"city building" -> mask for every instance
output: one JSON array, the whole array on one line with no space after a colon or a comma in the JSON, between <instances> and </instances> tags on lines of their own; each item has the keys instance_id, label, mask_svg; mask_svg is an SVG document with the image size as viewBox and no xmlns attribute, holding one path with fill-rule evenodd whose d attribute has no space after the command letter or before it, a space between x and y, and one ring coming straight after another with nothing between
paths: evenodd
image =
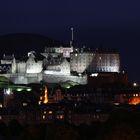
<instances>
[{"instance_id":1,"label":"city building","mask_svg":"<svg viewBox=\"0 0 140 140\"><path fill-rule=\"evenodd\" d=\"M78 83L83 85L88 84L88 76L91 75L95 75L95 73L120 73L120 59L119 54L117 51L109 50L99 50L87 48L83 47L84 48L65 47L59 46L61 47L51 47L45 48L45 52L41 53L42 57L42 59L38 59L36 56L36 52L33 51L29 52L26 59L20 60L16 59L14 55L10 56L8 56L4 54L2 60L1 58L0 71L0 75L9 78L13 83L18 84L41 83L39 82L43 81L47 83L57 83L71 81Z\"/></svg>"}]
</instances>

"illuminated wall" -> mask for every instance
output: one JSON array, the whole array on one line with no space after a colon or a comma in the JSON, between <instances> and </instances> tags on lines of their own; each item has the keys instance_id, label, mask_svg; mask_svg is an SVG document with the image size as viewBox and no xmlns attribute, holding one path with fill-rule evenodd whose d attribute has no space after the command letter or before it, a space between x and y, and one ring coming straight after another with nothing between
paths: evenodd
<instances>
[{"instance_id":1,"label":"illuminated wall","mask_svg":"<svg viewBox=\"0 0 140 140\"><path fill-rule=\"evenodd\" d=\"M103 72L119 72L120 70L120 58L118 53L95 53L88 52L86 53L73 53L71 54L71 58L70 63L71 71L75 71L79 73L83 73L85 71L90 72L88 73Z\"/></svg>"},{"instance_id":2,"label":"illuminated wall","mask_svg":"<svg viewBox=\"0 0 140 140\"><path fill-rule=\"evenodd\" d=\"M37 61L39 62L31 63L27 63L26 66L26 73L38 73L42 72L42 61Z\"/></svg>"},{"instance_id":3,"label":"illuminated wall","mask_svg":"<svg viewBox=\"0 0 140 140\"><path fill-rule=\"evenodd\" d=\"M24 62L20 62L18 63L17 64L17 73L25 73L26 71L26 63Z\"/></svg>"},{"instance_id":4,"label":"illuminated wall","mask_svg":"<svg viewBox=\"0 0 140 140\"><path fill-rule=\"evenodd\" d=\"M42 72L43 67L42 64L43 66L42 62L43 61L37 61L37 63L32 55L30 56L29 57L29 58L26 63L26 73L38 73Z\"/></svg>"},{"instance_id":5,"label":"illuminated wall","mask_svg":"<svg viewBox=\"0 0 140 140\"><path fill-rule=\"evenodd\" d=\"M91 64L90 65L89 69L87 70L90 72L119 72L120 70L120 61L119 54L117 53L96 53L94 58Z\"/></svg>"},{"instance_id":6,"label":"illuminated wall","mask_svg":"<svg viewBox=\"0 0 140 140\"><path fill-rule=\"evenodd\" d=\"M65 47L59 46L61 47L46 47L45 49L45 53L60 53L58 54L62 53L64 58L70 58L70 53L74 52L73 51L73 47Z\"/></svg>"},{"instance_id":7,"label":"illuminated wall","mask_svg":"<svg viewBox=\"0 0 140 140\"><path fill-rule=\"evenodd\" d=\"M72 53L71 56L70 61L70 65L71 71L75 71L79 73L83 73L89 66L93 59L93 55L94 57L93 53Z\"/></svg>"},{"instance_id":8,"label":"illuminated wall","mask_svg":"<svg viewBox=\"0 0 140 140\"><path fill-rule=\"evenodd\" d=\"M78 49L80 48L75 48L74 53L72 47L67 48L61 47L56 47L52 48L47 48L47 50L43 53L41 54L45 57L43 60L39 61L35 61L35 52L31 51L33 52L28 53L28 60L26 61L16 61L14 57L10 57L12 58L12 60L2 59L5 60L0 62L5 64L9 63L12 64L12 71L8 73L7 71L7 77L11 77L11 80L16 82L13 83L23 83L39 82L42 80L44 80L48 82L57 83L57 82L74 81L78 83L87 83L87 77L82 78L81 73L85 73L88 72L92 74L94 73L103 72L119 72L120 70L120 60L119 53L113 52L106 52L102 51L102 52L91 51L90 49L86 50L85 49L87 48ZM72 76L71 72L77 72L79 75ZM70 53L70 58L67 58L68 57Z\"/></svg>"},{"instance_id":9,"label":"illuminated wall","mask_svg":"<svg viewBox=\"0 0 140 140\"><path fill-rule=\"evenodd\" d=\"M16 73L16 60L17 59L13 58L12 67L12 73Z\"/></svg>"},{"instance_id":10,"label":"illuminated wall","mask_svg":"<svg viewBox=\"0 0 140 140\"><path fill-rule=\"evenodd\" d=\"M2 59L1 60L1 64L12 64L14 57L15 59L14 55L6 55L4 54Z\"/></svg>"},{"instance_id":11,"label":"illuminated wall","mask_svg":"<svg viewBox=\"0 0 140 140\"><path fill-rule=\"evenodd\" d=\"M48 65L45 71L43 72L46 74L51 74L54 75L52 74L56 75L60 75L58 74L63 75L70 75L70 66L69 62L65 59L60 63L62 64L52 65Z\"/></svg>"}]
</instances>

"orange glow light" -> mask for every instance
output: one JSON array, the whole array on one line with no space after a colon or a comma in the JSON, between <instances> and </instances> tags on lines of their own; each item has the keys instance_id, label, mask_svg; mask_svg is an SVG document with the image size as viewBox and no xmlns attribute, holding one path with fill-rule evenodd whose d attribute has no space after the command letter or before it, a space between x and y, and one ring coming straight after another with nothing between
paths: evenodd
<instances>
[{"instance_id":1,"label":"orange glow light","mask_svg":"<svg viewBox=\"0 0 140 140\"><path fill-rule=\"evenodd\" d=\"M45 87L45 92L44 99L43 103L45 104L48 103L48 91L46 85Z\"/></svg>"},{"instance_id":2,"label":"orange glow light","mask_svg":"<svg viewBox=\"0 0 140 140\"><path fill-rule=\"evenodd\" d=\"M133 97L129 103L129 104L134 105L136 105L140 103L140 97Z\"/></svg>"}]
</instances>

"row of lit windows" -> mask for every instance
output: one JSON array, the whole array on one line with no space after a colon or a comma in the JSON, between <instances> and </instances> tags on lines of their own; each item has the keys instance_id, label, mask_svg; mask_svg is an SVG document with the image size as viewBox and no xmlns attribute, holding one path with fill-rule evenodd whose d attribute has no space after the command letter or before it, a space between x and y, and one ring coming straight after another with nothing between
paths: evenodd
<instances>
[{"instance_id":1,"label":"row of lit windows","mask_svg":"<svg viewBox=\"0 0 140 140\"><path fill-rule=\"evenodd\" d=\"M96 96L101 97L107 97L111 95L107 94L103 94L99 93L95 92L97 93L93 93L89 94L91 93L87 94L66 94L65 97L89 97L87 96L98 97Z\"/></svg>"},{"instance_id":2,"label":"row of lit windows","mask_svg":"<svg viewBox=\"0 0 140 140\"><path fill-rule=\"evenodd\" d=\"M125 94L122 96L129 97L127 96L131 97L133 96L134 97L140 97L140 93L135 93L137 94Z\"/></svg>"}]
</instances>

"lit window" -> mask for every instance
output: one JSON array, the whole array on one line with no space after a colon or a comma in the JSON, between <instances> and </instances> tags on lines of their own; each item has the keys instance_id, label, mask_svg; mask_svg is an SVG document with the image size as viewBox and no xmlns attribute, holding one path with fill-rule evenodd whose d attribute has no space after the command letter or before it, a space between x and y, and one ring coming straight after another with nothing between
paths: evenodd
<instances>
[{"instance_id":1,"label":"lit window","mask_svg":"<svg viewBox=\"0 0 140 140\"><path fill-rule=\"evenodd\" d=\"M121 104L119 103L114 103L115 106L116 104L116 106Z\"/></svg>"},{"instance_id":2,"label":"lit window","mask_svg":"<svg viewBox=\"0 0 140 140\"><path fill-rule=\"evenodd\" d=\"M98 73L94 73L90 75L93 77L97 77L98 75Z\"/></svg>"},{"instance_id":3,"label":"lit window","mask_svg":"<svg viewBox=\"0 0 140 140\"><path fill-rule=\"evenodd\" d=\"M18 88L17 91L19 92L23 90L22 88Z\"/></svg>"},{"instance_id":4,"label":"lit window","mask_svg":"<svg viewBox=\"0 0 140 140\"><path fill-rule=\"evenodd\" d=\"M45 115L44 114L42 118L45 119Z\"/></svg>"},{"instance_id":5,"label":"lit window","mask_svg":"<svg viewBox=\"0 0 140 140\"><path fill-rule=\"evenodd\" d=\"M63 115L57 115L56 118L61 120L65 117Z\"/></svg>"},{"instance_id":6,"label":"lit window","mask_svg":"<svg viewBox=\"0 0 140 140\"><path fill-rule=\"evenodd\" d=\"M23 106L27 106L28 104L27 103L23 103Z\"/></svg>"},{"instance_id":7,"label":"lit window","mask_svg":"<svg viewBox=\"0 0 140 140\"><path fill-rule=\"evenodd\" d=\"M40 106L41 102L41 101L39 101L38 103Z\"/></svg>"},{"instance_id":8,"label":"lit window","mask_svg":"<svg viewBox=\"0 0 140 140\"><path fill-rule=\"evenodd\" d=\"M6 88L4 94L10 95L11 93L12 95L11 89L9 87L7 90Z\"/></svg>"},{"instance_id":9,"label":"lit window","mask_svg":"<svg viewBox=\"0 0 140 140\"><path fill-rule=\"evenodd\" d=\"M80 73L77 75L81 76L83 74Z\"/></svg>"},{"instance_id":10,"label":"lit window","mask_svg":"<svg viewBox=\"0 0 140 140\"><path fill-rule=\"evenodd\" d=\"M135 83L134 81L133 86L136 87L137 85L136 81Z\"/></svg>"},{"instance_id":11,"label":"lit window","mask_svg":"<svg viewBox=\"0 0 140 140\"><path fill-rule=\"evenodd\" d=\"M29 88L28 87L27 91L31 91L33 89Z\"/></svg>"},{"instance_id":12,"label":"lit window","mask_svg":"<svg viewBox=\"0 0 140 140\"><path fill-rule=\"evenodd\" d=\"M60 115L60 119L63 119L65 117L62 115Z\"/></svg>"},{"instance_id":13,"label":"lit window","mask_svg":"<svg viewBox=\"0 0 140 140\"><path fill-rule=\"evenodd\" d=\"M54 112L50 111L47 113L51 114Z\"/></svg>"}]
</instances>

